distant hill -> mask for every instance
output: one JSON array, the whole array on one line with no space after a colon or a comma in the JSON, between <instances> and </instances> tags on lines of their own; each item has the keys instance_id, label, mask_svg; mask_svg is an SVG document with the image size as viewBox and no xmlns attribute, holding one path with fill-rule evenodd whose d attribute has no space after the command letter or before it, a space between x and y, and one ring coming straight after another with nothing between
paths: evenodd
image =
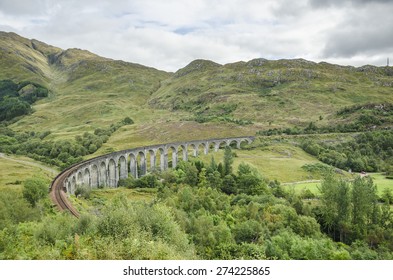
<instances>
[{"instance_id":1,"label":"distant hill","mask_svg":"<svg viewBox=\"0 0 393 280\"><path fill-rule=\"evenodd\" d=\"M301 59L271 61L263 59L255 59L248 62L240 62L223 65L204 60L196 60L178 71L170 78L162 83L161 88L153 94L149 104L158 108L164 108L172 110L183 110L191 112L195 115L195 119L203 122L215 119L227 115L229 119L248 120L263 126L291 126L296 125L303 126L312 121L326 123L335 118L336 111L346 106L370 103L388 103L393 101L393 69L385 67L365 66L359 68L312 62Z\"/></svg>"},{"instance_id":2,"label":"distant hill","mask_svg":"<svg viewBox=\"0 0 393 280\"><path fill-rule=\"evenodd\" d=\"M29 40L12 33L0 32L0 80L9 79L16 82L29 80L44 86L50 90L49 97L42 100L34 106L34 113L13 124L12 128L18 130L28 130L39 131L50 130L63 136L76 134L80 132L113 123L127 116L132 115L146 105L149 96L160 86L160 82L170 77L169 73L145 66L100 57L85 50L73 49L63 50L35 40Z\"/></svg>"},{"instance_id":3,"label":"distant hill","mask_svg":"<svg viewBox=\"0 0 393 280\"><path fill-rule=\"evenodd\" d=\"M33 104L33 113L20 119L11 125L12 129L19 131L52 131L52 138L71 138L84 132L109 125L129 116L135 121L134 125L120 130L108 141L107 147L125 148L132 143L138 144L199 138L255 134L256 131L282 127L305 127L311 122L324 126L348 122L357 117L352 114L338 115L339 111L349 108L358 115L364 104L368 108L374 104L385 104L384 108L392 108L393 98L393 68L372 66L354 67L311 62L301 59L271 61L264 59L256 59L246 62L239 62L223 65L208 60L195 60L174 74L137 64L100 57L86 50L74 49L63 50L36 40L30 40L13 33L0 32L0 80L11 80L16 83L27 81L43 86L49 90L48 96Z\"/></svg>"}]
</instances>

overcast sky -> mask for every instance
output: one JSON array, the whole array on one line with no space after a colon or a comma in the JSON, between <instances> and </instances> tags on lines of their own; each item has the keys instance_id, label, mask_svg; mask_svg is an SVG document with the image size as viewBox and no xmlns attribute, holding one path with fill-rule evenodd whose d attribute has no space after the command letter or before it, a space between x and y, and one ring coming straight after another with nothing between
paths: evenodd
<instances>
[{"instance_id":1,"label":"overcast sky","mask_svg":"<svg viewBox=\"0 0 393 280\"><path fill-rule=\"evenodd\" d=\"M357 66L368 64L381 66L386 64L387 56L393 62L393 0L220 0L48 0L0 0L0 31L14 31L27 38L33 38L64 49L75 47L88 50L105 57L133 62L169 71L175 71L197 58L209 59L222 64L259 58L275 59L288 58L304 58L309 60Z\"/></svg>"}]
</instances>

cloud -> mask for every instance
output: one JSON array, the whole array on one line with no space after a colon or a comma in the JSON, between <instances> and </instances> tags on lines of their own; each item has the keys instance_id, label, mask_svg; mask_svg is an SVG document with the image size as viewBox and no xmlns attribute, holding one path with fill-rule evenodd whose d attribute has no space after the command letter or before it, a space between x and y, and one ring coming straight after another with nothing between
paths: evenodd
<instances>
[{"instance_id":1,"label":"cloud","mask_svg":"<svg viewBox=\"0 0 393 280\"><path fill-rule=\"evenodd\" d=\"M378 3L387 4L391 3L391 0L327 0L310 0L310 2L311 6L319 8L326 7L340 6L351 5L359 6L367 4L373 4Z\"/></svg>"},{"instance_id":2,"label":"cloud","mask_svg":"<svg viewBox=\"0 0 393 280\"><path fill-rule=\"evenodd\" d=\"M372 60L376 61L382 52L389 53L392 42L388 35L392 27L392 1L375 0L343 1L301 0L297 1L285 0L195 0L191 1L169 0L119 0L115 2L108 0L44 0L36 1L14 0L1 0L0 5L0 29L14 31L25 37L37 39L62 48L76 47L89 50L102 56L139 63L165 70L175 71L197 58L210 59L222 64L241 60L248 60L258 57L272 59L301 57L312 60L322 60L358 64Z\"/></svg>"},{"instance_id":3,"label":"cloud","mask_svg":"<svg viewBox=\"0 0 393 280\"><path fill-rule=\"evenodd\" d=\"M371 5L357 9L353 9L348 11L344 20L333 28L327 31L327 35L326 44L323 50L324 57L353 57L357 55L370 55L368 56L382 55L386 56L393 53L393 37L391 36L393 28L393 19L391 15L393 12L393 4L387 5Z\"/></svg>"}]
</instances>

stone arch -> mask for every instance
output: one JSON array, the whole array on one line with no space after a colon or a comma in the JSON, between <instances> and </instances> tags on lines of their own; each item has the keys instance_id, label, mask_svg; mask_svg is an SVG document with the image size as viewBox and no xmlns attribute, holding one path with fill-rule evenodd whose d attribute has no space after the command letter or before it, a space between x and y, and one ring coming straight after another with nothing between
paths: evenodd
<instances>
[{"instance_id":1,"label":"stone arch","mask_svg":"<svg viewBox=\"0 0 393 280\"><path fill-rule=\"evenodd\" d=\"M178 153L181 152L182 156L182 160L184 161L188 161L188 150L187 152L188 147L187 146L189 145L185 144L180 144L178 147Z\"/></svg>"},{"instance_id":2,"label":"stone arch","mask_svg":"<svg viewBox=\"0 0 393 280\"><path fill-rule=\"evenodd\" d=\"M136 161L137 159L135 154L134 153L130 153L130 160L129 158L130 166L130 174L131 174L133 178L138 178L137 165L137 161Z\"/></svg>"},{"instance_id":3,"label":"stone arch","mask_svg":"<svg viewBox=\"0 0 393 280\"><path fill-rule=\"evenodd\" d=\"M71 193L72 187L71 188L71 183L67 178L66 185L66 191L67 193Z\"/></svg>"},{"instance_id":4,"label":"stone arch","mask_svg":"<svg viewBox=\"0 0 393 280\"><path fill-rule=\"evenodd\" d=\"M99 173L98 168L96 164L93 164L91 167L91 187L93 188L97 188L99 184Z\"/></svg>"},{"instance_id":5,"label":"stone arch","mask_svg":"<svg viewBox=\"0 0 393 280\"><path fill-rule=\"evenodd\" d=\"M137 155L137 167L138 165L137 173L137 177L145 175L147 171L146 156L144 152L143 151L139 151Z\"/></svg>"},{"instance_id":6,"label":"stone arch","mask_svg":"<svg viewBox=\"0 0 393 280\"><path fill-rule=\"evenodd\" d=\"M228 142L224 140L220 140L222 141L217 141L216 144L218 148L217 147L217 151L220 149L225 149L225 148L228 144Z\"/></svg>"},{"instance_id":7,"label":"stone arch","mask_svg":"<svg viewBox=\"0 0 393 280\"><path fill-rule=\"evenodd\" d=\"M206 155L207 154L208 154L209 147L207 142L200 142L198 145L198 151Z\"/></svg>"},{"instance_id":8,"label":"stone arch","mask_svg":"<svg viewBox=\"0 0 393 280\"><path fill-rule=\"evenodd\" d=\"M83 182L83 176L81 171L78 171L77 176L77 185L78 187L82 186Z\"/></svg>"},{"instance_id":9,"label":"stone arch","mask_svg":"<svg viewBox=\"0 0 393 280\"><path fill-rule=\"evenodd\" d=\"M198 149L198 145L194 143L190 143L188 146L188 153L189 153L191 149L191 154L193 157L197 157L199 152Z\"/></svg>"},{"instance_id":10,"label":"stone arch","mask_svg":"<svg viewBox=\"0 0 393 280\"><path fill-rule=\"evenodd\" d=\"M162 147L161 147L157 149L156 156L159 157L159 170L162 171L166 170L168 166L168 156L166 151L167 150Z\"/></svg>"},{"instance_id":11,"label":"stone arch","mask_svg":"<svg viewBox=\"0 0 393 280\"><path fill-rule=\"evenodd\" d=\"M230 139L226 140L226 145L232 148L237 148L238 144L238 140L234 139Z\"/></svg>"},{"instance_id":12,"label":"stone arch","mask_svg":"<svg viewBox=\"0 0 393 280\"><path fill-rule=\"evenodd\" d=\"M152 172L156 170L156 151L152 149L148 150L147 152L150 159L150 163L149 170Z\"/></svg>"},{"instance_id":13,"label":"stone arch","mask_svg":"<svg viewBox=\"0 0 393 280\"><path fill-rule=\"evenodd\" d=\"M99 186L102 187L106 186L107 184L107 169L106 165L104 161L103 160L100 164L99 177Z\"/></svg>"},{"instance_id":14,"label":"stone arch","mask_svg":"<svg viewBox=\"0 0 393 280\"><path fill-rule=\"evenodd\" d=\"M170 156L171 159L170 164L168 162L168 167L173 168L175 168L177 165L178 161L178 157L177 153L178 151L177 146L171 145L167 148L168 157Z\"/></svg>"},{"instance_id":15,"label":"stone arch","mask_svg":"<svg viewBox=\"0 0 393 280\"><path fill-rule=\"evenodd\" d=\"M111 158L108 163L108 181L109 187L116 187L117 185L117 165L114 159L112 158Z\"/></svg>"},{"instance_id":16,"label":"stone arch","mask_svg":"<svg viewBox=\"0 0 393 280\"><path fill-rule=\"evenodd\" d=\"M242 147L242 146L251 144L252 142L252 140L248 138L241 138L243 139L239 139L238 142L238 147L236 148L241 149Z\"/></svg>"},{"instance_id":17,"label":"stone arch","mask_svg":"<svg viewBox=\"0 0 393 280\"><path fill-rule=\"evenodd\" d=\"M90 175L90 171L88 167L87 166L84 170L83 175L83 185L87 187L90 187L91 180Z\"/></svg>"},{"instance_id":18,"label":"stone arch","mask_svg":"<svg viewBox=\"0 0 393 280\"><path fill-rule=\"evenodd\" d=\"M128 176L128 170L126 157L123 155L119 157L119 165L120 175L120 179L126 179Z\"/></svg>"},{"instance_id":19,"label":"stone arch","mask_svg":"<svg viewBox=\"0 0 393 280\"><path fill-rule=\"evenodd\" d=\"M76 178L75 176L76 175L72 176L71 183L71 191L70 193L74 194L73 193L75 192L76 186Z\"/></svg>"}]
</instances>

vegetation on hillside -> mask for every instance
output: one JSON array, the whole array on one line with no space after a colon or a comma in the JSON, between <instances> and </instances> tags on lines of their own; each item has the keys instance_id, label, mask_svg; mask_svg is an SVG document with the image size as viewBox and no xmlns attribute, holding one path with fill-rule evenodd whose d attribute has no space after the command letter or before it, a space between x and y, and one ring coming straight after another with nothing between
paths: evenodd
<instances>
[{"instance_id":1,"label":"vegetation on hillside","mask_svg":"<svg viewBox=\"0 0 393 280\"><path fill-rule=\"evenodd\" d=\"M78 221L66 213L58 213L47 197L48 180L14 172L0 192L0 259L393 259L393 195L390 181L386 179L388 187L377 190L371 178L359 178L344 171L384 172L385 177L393 179L393 135L391 130L393 122L392 67L345 67L323 63L315 63L299 59L270 61L261 59L224 65L198 59L173 74L139 65L100 57L87 51L76 49L63 50L35 40L29 40L12 33L0 33L0 152L27 156L63 168L90 156L139 145L197 138L209 138L259 133L260 137L248 149L234 153L229 147L218 153L220 160L203 158L179 163L174 169L150 173L139 179L131 178L120 180L121 189L113 190L79 187L71 199L83 214ZM279 180L289 182L293 180L323 179L316 192L308 190L295 190L282 185ZM0 172L8 172L21 166L8 164ZM135 193L151 199L135 199ZM31 173L43 172L36 168Z\"/></svg>"},{"instance_id":2,"label":"vegetation on hillside","mask_svg":"<svg viewBox=\"0 0 393 280\"><path fill-rule=\"evenodd\" d=\"M392 259L393 216L389 204L380 204L372 180L358 178L352 182L336 179L330 172L322 183L320 199L302 200L297 194L285 191L278 182L268 182L260 173L244 163L234 170L232 164L233 152L227 147L223 162L215 162L214 157L208 165L200 161L182 162L173 170L151 174L141 178L121 181L128 187L143 190L153 188L158 190L156 198L151 203L128 200L123 195L108 199L97 197L102 190L94 191L97 195L77 199L90 208L78 220L66 214L38 214L35 207L24 204L25 215L12 220L0 219L4 226L0 232L0 259L215 259ZM24 189L30 188L29 184L40 181L28 181ZM9 211L11 206L5 206L3 212ZM23 200L19 200L18 204L23 204Z\"/></svg>"},{"instance_id":3,"label":"vegetation on hillside","mask_svg":"<svg viewBox=\"0 0 393 280\"><path fill-rule=\"evenodd\" d=\"M149 103L156 108L164 108L176 111L180 110L192 113L197 121L231 121L237 119L245 124L255 123L268 128L292 127L296 126L305 127L310 121L319 122L325 126L332 123L343 123L338 116L331 113L352 106L364 107L362 105L372 100L376 104L392 103L391 89L393 82L390 68L382 67L346 67L324 63L316 63L304 60L283 60L271 61L263 59L255 59L250 61L221 65L206 60L196 60L176 72L172 77L162 82L162 86L153 94ZM229 114L223 109L222 116L216 113L220 106L227 106L232 109Z\"/></svg>"},{"instance_id":4,"label":"vegetation on hillside","mask_svg":"<svg viewBox=\"0 0 393 280\"><path fill-rule=\"evenodd\" d=\"M48 96L48 89L38 84L29 82L22 82L17 84L10 80L0 80L0 123L4 121L9 121L16 117L26 115L32 112L31 104L32 104L39 99Z\"/></svg>"},{"instance_id":5,"label":"vegetation on hillside","mask_svg":"<svg viewBox=\"0 0 393 280\"><path fill-rule=\"evenodd\" d=\"M302 142L301 147L307 152L315 156L324 163L346 170L351 170L355 172L360 172L364 171L371 172L382 172L380 171L390 172L393 165L393 133L392 129L387 131L380 131L360 133L355 136L350 140L343 142L324 143L324 140L314 140L310 139Z\"/></svg>"},{"instance_id":6,"label":"vegetation on hillside","mask_svg":"<svg viewBox=\"0 0 393 280\"><path fill-rule=\"evenodd\" d=\"M51 165L55 165L60 167L65 168L75 163L82 161L84 156L94 153L103 145L116 130L125 125L133 124L133 120L127 116L121 121L106 128L96 128L93 133L86 132L81 135L76 136L74 140L45 140L51 133L49 130L41 133L29 132L18 133L4 126L0 126L0 152L11 154L22 154Z\"/></svg>"}]
</instances>

